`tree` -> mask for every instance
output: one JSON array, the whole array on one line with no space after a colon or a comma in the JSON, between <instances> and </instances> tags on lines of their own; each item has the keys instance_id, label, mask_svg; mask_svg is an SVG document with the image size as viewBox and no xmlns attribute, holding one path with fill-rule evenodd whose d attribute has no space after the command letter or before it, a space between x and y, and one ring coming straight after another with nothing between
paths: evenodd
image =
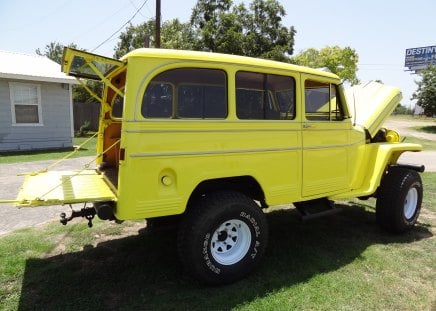
<instances>
[{"instance_id":1,"label":"tree","mask_svg":"<svg viewBox=\"0 0 436 311\"><path fill-rule=\"evenodd\" d=\"M393 113L395 115L409 115L413 114L413 110L407 107L402 105L403 104L399 104L395 109Z\"/></svg>"},{"instance_id":2,"label":"tree","mask_svg":"<svg viewBox=\"0 0 436 311\"><path fill-rule=\"evenodd\" d=\"M198 0L192 11L191 20L187 23L182 23L177 19L164 22L161 28L161 47L166 48L207 51L266 58L288 62L293 50L295 31L294 27L286 28L281 22L286 13L282 5L276 0L253 0L248 9L244 4L234 5L232 0ZM114 57L119 58L134 49L144 47L145 37L149 42L149 46L153 48L155 40L155 20L151 19L137 26L130 25L121 33L119 41L115 49Z\"/></svg>"},{"instance_id":3,"label":"tree","mask_svg":"<svg viewBox=\"0 0 436 311\"><path fill-rule=\"evenodd\" d=\"M350 47L341 48L338 46L328 46L319 50L312 48L307 49L291 59L293 63L314 68L328 68L333 73L337 74L342 80L350 83L353 85L358 83L359 81L356 75L357 70L358 55L355 50Z\"/></svg>"},{"instance_id":4,"label":"tree","mask_svg":"<svg viewBox=\"0 0 436 311\"><path fill-rule=\"evenodd\" d=\"M415 81L418 87L416 91L412 95L411 100L417 100L417 104L424 109L424 113L429 116L432 116L436 114L436 66L432 65L423 70L419 74L422 80L418 81Z\"/></svg>"},{"instance_id":5,"label":"tree","mask_svg":"<svg viewBox=\"0 0 436 311\"><path fill-rule=\"evenodd\" d=\"M120 40L117 44L114 55L115 58L119 58L131 51L138 48L144 47L145 41L148 40L152 46L154 44L155 30L155 19L150 19L150 20L139 25L135 26L131 25L127 26L126 30L120 34L119 38Z\"/></svg>"},{"instance_id":6,"label":"tree","mask_svg":"<svg viewBox=\"0 0 436 311\"><path fill-rule=\"evenodd\" d=\"M61 64L63 55L64 45L58 42L54 41L52 42L51 42L45 46L44 51L42 51L38 48L35 50L36 54L40 55L41 56L45 56L59 64ZM77 45L73 43L69 43L68 47L77 49Z\"/></svg>"},{"instance_id":7,"label":"tree","mask_svg":"<svg viewBox=\"0 0 436 311\"><path fill-rule=\"evenodd\" d=\"M193 9L191 17L191 24L195 32L196 38L196 49L233 54L272 59L282 61L288 61L288 55L293 54L294 37L296 32L294 27L286 28L281 22L286 13L282 5L276 0L255 0L250 4L248 10L243 3L234 7L231 0L199 0Z\"/></svg>"},{"instance_id":8,"label":"tree","mask_svg":"<svg viewBox=\"0 0 436 311\"><path fill-rule=\"evenodd\" d=\"M114 57L119 58L131 51L135 49L144 47L147 40L149 47L155 47L155 31L156 27L154 18L149 20L136 26L130 25L127 27L125 31L120 34L119 41L115 49ZM161 47L169 49L194 49L194 38L189 23L182 23L177 19L173 19L163 23L161 30Z\"/></svg>"},{"instance_id":9,"label":"tree","mask_svg":"<svg viewBox=\"0 0 436 311\"><path fill-rule=\"evenodd\" d=\"M161 28L161 47L168 49L175 49L194 50L194 36L189 23L182 23L177 19L174 19L164 22Z\"/></svg>"},{"instance_id":10,"label":"tree","mask_svg":"<svg viewBox=\"0 0 436 311\"><path fill-rule=\"evenodd\" d=\"M288 28L281 24L282 19L286 14L284 7L277 0L255 0L249 5L250 9L247 17L243 19L246 31L244 55L289 62L288 55L293 55L294 38L296 31L293 26Z\"/></svg>"},{"instance_id":11,"label":"tree","mask_svg":"<svg viewBox=\"0 0 436 311\"><path fill-rule=\"evenodd\" d=\"M192 11L190 22L191 27L192 26L196 36L195 49L198 50L206 50L214 52L223 52L224 49L229 50L231 55L235 51L226 44L232 43L231 38L233 37L233 33L242 33L242 28L238 26L239 22L236 17L236 15L231 13L232 1L230 0L198 0ZM241 47L240 45L236 48L240 51ZM234 47L237 45L231 45Z\"/></svg>"}]
</instances>

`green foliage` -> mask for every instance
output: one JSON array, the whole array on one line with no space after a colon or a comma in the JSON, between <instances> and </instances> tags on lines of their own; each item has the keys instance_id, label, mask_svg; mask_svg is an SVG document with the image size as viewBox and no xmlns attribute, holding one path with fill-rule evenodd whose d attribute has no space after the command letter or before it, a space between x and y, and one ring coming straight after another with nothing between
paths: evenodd
<instances>
[{"instance_id":1,"label":"green foliage","mask_svg":"<svg viewBox=\"0 0 436 311\"><path fill-rule=\"evenodd\" d=\"M312 48L307 49L291 59L293 63L314 68L328 68L333 73L337 74L342 80L350 83L353 85L358 83L359 81L356 75L357 70L357 65L359 57L355 50L350 47L342 48L338 46L328 46L319 50Z\"/></svg>"},{"instance_id":2,"label":"green foliage","mask_svg":"<svg viewBox=\"0 0 436 311\"><path fill-rule=\"evenodd\" d=\"M414 110L400 104L395 109L393 113L395 115L412 115L414 112Z\"/></svg>"},{"instance_id":3,"label":"green foliage","mask_svg":"<svg viewBox=\"0 0 436 311\"><path fill-rule=\"evenodd\" d=\"M120 34L119 41L116 46L115 51L114 57L119 58L131 51L138 48L143 47L147 38L154 43L155 31L155 19L150 19L150 20L139 25L135 26L131 25L127 26L126 30ZM154 44L149 45L153 46Z\"/></svg>"},{"instance_id":4,"label":"green foliage","mask_svg":"<svg viewBox=\"0 0 436 311\"><path fill-rule=\"evenodd\" d=\"M88 132L90 128L90 122L91 121L87 120L80 126L79 130L76 135L78 137L85 137Z\"/></svg>"},{"instance_id":5,"label":"green foliage","mask_svg":"<svg viewBox=\"0 0 436 311\"><path fill-rule=\"evenodd\" d=\"M436 124L435 126L429 125L431 126L426 126L416 127L415 129L419 131L426 132L424 133L436 134Z\"/></svg>"},{"instance_id":6,"label":"green foliage","mask_svg":"<svg viewBox=\"0 0 436 311\"><path fill-rule=\"evenodd\" d=\"M421 80L415 82L418 86L417 90L413 94L411 100L417 100L417 104L424 109L424 113L428 116L432 116L436 114L436 66L432 65L434 66L429 66L418 74L421 76Z\"/></svg>"},{"instance_id":7,"label":"green foliage","mask_svg":"<svg viewBox=\"0 0 436 311\"><path fill-rule=\"evenodd\" d=\"M282 25L282 19L286 14L283 6L277 0L253 0L247 9L243 3L233 7L232 0L211 1L203 0L199 0L193 10L191 17L191 23L196 35L196 49L233 54L272 59L282 61L288 61L288 55L293 54L294 39L295 31L294 27L288 28Z\"/></svg>"},{"instance_id":8,"label":"green foliage","mask_svg":"<svg viewBox=\"0 0 436 311\"><path fill-rule=\"evenodd\" d=\"M114 57L119 58L131 51L135 49L144 47L147 41L150 48L155 46L155 19L151 19L137 26L129 25L124 32L121 33L115 51ZM161 48L174 49L183 49L190 50L194 49L194 38L189 23L182 23L177 19L173 19L163 23L161 30Z\"/></svg>"},{"instance_id":9,"label":"green foliage","mask_svg":"<svg viewBox=\"0 0 436 311\"><path fill-rule=\"evenodd\" d=\"M296 32L293 27L287 28L281 22L286 13L282 5L277 0L254 0L247 9L244 4L234 6L232 0L219 0L215 1L199 0L192 11L191 20L187 23L182 23L177 19L164 22L161 28L161 48L195 50L217 52L265 58L288 62L288 55L293 54L294 36ZM129 25L126 30L120 36L120 40L115 49L115 57L119 58L134 49L144 47L145 38L148 38L150 47L154 47L155 37L155 21L152 19L137 26Z\"/></svg>"},{"instance_id":10,"label":"green foliage","mask_svg":"<svg viewBox=\"0 0 436 311\"><path fill-rule=\"evenodd\" d=\"M174 19L164 22L161 28L161 47L168 49L179 49L190 50L194 49L194 36L189 23L182 23L177 19Z\"/></svg>"},{"instance_id":11,"label":"green foliage","mask_svg":"<svg viewBox=\"0 0 436 311\"><path fill-rule=\"evenodd\" d=\"M98 101L81 85L73 85L73 100L76 102L84 103L88 103L94 101ZM103 89L103 84L99 81L91 80L87 80L83 82L86 83L87 87L93 91L97 96L101 96Z\"/></svg>"},{"instance_id":12,"label":"green foliage","mask_svg":"<svg viewBox=\"0 0 436 311\"><path fill-rule=\"evenodd\" d=\"M64 45L58 42L54 41L46 45L43 51L41 51L38 47L35 52L39 55L41 56L45 56L59 64L61 64L63 56ZM77 49L77 45L73 43L69 43L68 47Z\"/></svg>"}]
</instances>

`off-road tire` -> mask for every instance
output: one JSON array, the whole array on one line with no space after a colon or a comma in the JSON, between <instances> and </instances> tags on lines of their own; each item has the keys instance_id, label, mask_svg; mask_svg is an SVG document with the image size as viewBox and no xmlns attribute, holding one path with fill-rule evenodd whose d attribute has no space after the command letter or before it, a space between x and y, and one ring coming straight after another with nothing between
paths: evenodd
<instances>
[{"instance_id":1,"label":"off-road tire","mask_svg":"<svg viewBox=\"0 0 436 311\"><path fill-rule=\"evenodd\" d=\"M266 218L259 206L250 198L240 193L231 191L210 193L198 200L189 208L181 222L178 237L178 250L180 259L185 269L192 277L205 284L216 285L232 283L244 277L252 271L259 262L265 250L268 239L268 226Z\"/></svg>"},{"instance_id":2,"label":"off-road tire","mask_svg":"<svg viewBox=\"0 0 436 311\"><path fill-rule=\"evenodd\" d=\"M423 188L421 178L417 172L413 170L402 168L391 168L387 174L383 178L377 193L376 214L377 223L386 230L393 233L402 233L412 228L416 223L420 212L423 194Z\"/></svg>"}]
</instances>

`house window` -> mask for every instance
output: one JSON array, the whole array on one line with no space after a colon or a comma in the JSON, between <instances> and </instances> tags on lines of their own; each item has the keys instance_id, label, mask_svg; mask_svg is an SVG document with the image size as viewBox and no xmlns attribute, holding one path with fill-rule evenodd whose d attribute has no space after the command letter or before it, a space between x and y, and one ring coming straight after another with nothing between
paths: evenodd
<instances>
[{"instance_id":1,"label":"house window","mask_svg":"<svg viewBox=\"0 0 436 311\"><path fill-rule=\"evenodd\" d=\"M42 125L41 106L41 91L39 85L19 83L9 83L10 89L11 108L12 114L12 125Z\"/></svg>"}]
</instances>

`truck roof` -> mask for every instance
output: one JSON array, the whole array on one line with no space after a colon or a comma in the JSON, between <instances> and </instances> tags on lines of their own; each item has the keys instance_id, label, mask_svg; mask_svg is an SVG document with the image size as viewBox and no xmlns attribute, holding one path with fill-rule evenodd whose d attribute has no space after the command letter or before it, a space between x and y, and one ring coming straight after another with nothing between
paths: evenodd
<instances>
[{"instance_id":1,"label":"truck roof","mask_svg":"<svg viewBox=\"0 0 436 311\"><path fill-rule=\"evenodd\" d=\"M123 56L121 60L125 61L131 58L159 58L183 60L204 61L218 63L237 64L271 68L283 70L287 70L304 73L333 78L339 80L340 78L336 75L332 73L307 67L290 64L282 62L243 56L218 53L197 51L163 49L147 48L141 48L132 51Z\"/></svg>"}]
</instances>

